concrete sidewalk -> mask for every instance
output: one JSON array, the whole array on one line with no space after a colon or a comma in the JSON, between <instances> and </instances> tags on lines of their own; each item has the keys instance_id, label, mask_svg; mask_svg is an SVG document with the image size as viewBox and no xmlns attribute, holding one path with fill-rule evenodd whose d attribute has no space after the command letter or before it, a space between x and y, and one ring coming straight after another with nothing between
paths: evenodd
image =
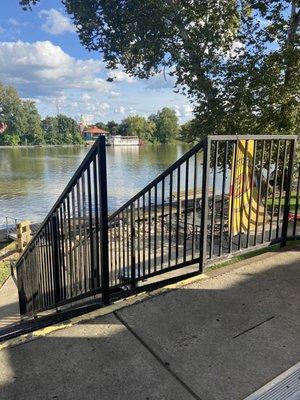
<instances>
[{"instance_id":1,"label":"concrete sidewalk","mask_svg":"<svg viewBox=\"0 0 300 400\"><path fill-rule=\"evenodd\" d=\"M9 326L19 322L20 320L19 308L17 287L14 279L11 275L3 285L0 289L0 329L9 327Z\"/></svg>"},{"instance_id":2,"label":"concrete sidewalk","mask_svg":"<svg viewBox=\"0 0 300 400\"><path fill-rule=\"evenodd\" d=\"M295 249L282 252L268 253L226 268L207 274L207 278L185 285L178 285L177 290L163 290L160 294L145 296L145 300L121 309L108 315L95 318L49 334L44 337L0 351L0 399L60 399L143 400L165 399L172 400L198 399L239 400L243 399L298 362L300 357L300 250Z\"/></svg>"}]
</instances>

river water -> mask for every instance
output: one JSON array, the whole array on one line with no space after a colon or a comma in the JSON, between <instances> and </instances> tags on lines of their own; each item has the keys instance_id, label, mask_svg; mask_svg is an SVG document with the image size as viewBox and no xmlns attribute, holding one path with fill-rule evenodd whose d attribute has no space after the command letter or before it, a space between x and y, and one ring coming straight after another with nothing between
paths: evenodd
<instances>
[{"instance_id":1,"label":"river water","mask_svg":"<svg viewBox=\"0 0 300 400\"><path fill-rule=\"evenodd\" d=\"M42 147L14 148L0 147L0 227L4 226L6 216L19 219L28 219L33 222L39 222L43 220L77 168L89 149L85 147ZM148 183L189 149L192 145L178 144L170 144L166 145L149 145L138 147L107 147L107 154L109 213L115 210L140 190Z\"/></svg>"}]
</instances>

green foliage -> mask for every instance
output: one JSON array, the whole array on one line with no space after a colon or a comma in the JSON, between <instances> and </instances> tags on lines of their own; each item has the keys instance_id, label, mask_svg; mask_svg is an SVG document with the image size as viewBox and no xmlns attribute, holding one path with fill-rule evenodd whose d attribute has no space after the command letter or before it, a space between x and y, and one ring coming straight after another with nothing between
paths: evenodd
<instances>
[{"instance_id":1,"label":"green foliage","mask_svg":"<svg viewBox=\"0 0 300 400\"><path fill-rule=\"evenodd\" d=\"M114 135L119 134L125 136L137 136L146 141L156 143L165 143L170 142L177 137L179 130L178 119L174 110L166 107L148 118L139 115L129 116L122 120L120 125L113 121L108 122L107 125L109 132Z\"/></svg>"},{"instance_id":2,"label":"green foliage","mask_svg":"<svg viewBox=\"0 0 300 400\"><path fill-rule=\"evenodd\" d=\"M0 81L0 121L6 124L7 128L4 133L0 134L0 143L8 145L16 145L20 143L22 135L26 132L27 122L28 115L24 112L23 107L23 103L18 94L15 88L8 86L4 86Z\"/></svg>"},{"instance_id":3,"label":"green foliage","mask_svg":"<svg viewBox=\"0 0 300 400\"><path fill-rule=\"evenodd\" d=\"M187 142L192 142L196 139L202 139L202 136L206 136L200 134L204 131L202 131L199 123L197 119L193 119L193 120L187 122L181 126L179 135L179 139L180 139Z\"/></svg>"},{"instance_id":4,"label":"green foliage","mask_svg":"<svg viewBox=\"0 0 300 400\"><path fill-rule=\"evenodd\" d=\"M44 133L45 141L47 144L54 145L59 144L58 130L57 119L56 117L52 117L48 116L42 122L42 126Z\"/></svg>"},{"instance_id":5,"label":"green foliage","mask_svg":"<svg viewBox=\"0 0 300 400\"><path fill-rule=\"evenodd\" d=\"M142 78L147 78L154 74L164 71L176 76L178 89L190 97L195 106L195 113L199 130L197 134L260 134L299 133L300 123L300 5L299 0L225 0L217 1L149 0L145 1L133 0L62 0L67 12L72 16L78 31L81 42L87 49L101 52L108 67L114 69L121 65L128 74ZM20 0L21 4L26 7L36 4L38 0Z\"/></svg>"},{"instance_id":6,"label":"green foliage","mask_svg":"<svg viewBox=\"0 0 300 400\"><path fill-rule=\"evenodd\" d=\"M59 143L64 144L79 144L83 142L80 132L79 126L78 125L76 121L64 115L59 115L56 117L57 131L57 135Z\"/></svg>"},{"instance_id":7,"label":"green foliage","mask_svg":"<svg viewBox=\"0 0 300 400\"><path fill-rule=\"evenodd\" d=\"M135 115L137 116L130 116L124 119L119 126L118 131L121 135L134 136L138 136L138 137L147 141L153 141L155 131L156 127L154 122L145 118L141 116Z\"/></svg>"},{"instance_id":8,"label":"green foliage","mask_svg":"<svg viewBox=\"0 0 300 400\"><path fill-rule=\"evenodd\" d=\"M177 138L179 131L178 118L174 110L166 107L160 111L156 112L158 113L149 117L150 121L153 121L156 127L154 134L154 141L162 143L167 143L172 141Z\"/></svg>"},{"instance_id":9,"label":"green foliage","mask_svg":"<svg viewBox=\"0 0 300 400\"><path fill-rule=\"evenodd\" d=\"M22 144L32 144L36 145L43 144L55 145L66 144L81 144L84 142L77 122L71 118L61 114L54 117L50 116L41 121L39 114L34 102L21 100L16 90L12 87L6 87L0 81L0 122L7 124L7 128L4 133L0 134L0 144L5 145L16 146ZM113 135L117 134L137 136L145 141L165 143L173 140L179 132L178 121L175 111L164 107L161 111L147 119L141 116L130 116L126 118L119 124L114 121L110 121L105 124L99 121L96 126L107 131Z\"/></svg>"},{"instance_id":10,"label":"green foliage","mask_svg":"<svg viewBox=\"0 0 300 400\"><path fill-rule=\"evenodd\" d=\"M11 146L16 146L20 144L20 136L17 134L5 132L5 133L1 135L1 143L2 145Z\"/></svg>"},{"instance_id":11,"label":"green foliage","mask_svg":"<svg viewBox=\"0 0 300 400\"><path fill-rule=\"evenodd\" d=\"M54 145L65 144L79 144L83 143L83 140L80 131L79 127L76 121L64 115L59 115L55 117L46 117L42 122L43 132L44 130L45 142L48 144Z\"/></svg>"},{"instance_id":12,"label":"green foliage","mask_svg":"<svg viewBox=\"0 0 300 400\"><path fill-rule=\"evenodd\" d=\"M11 271L10 270L10 265L9 261L0 261L0 289L10 275Z\"/></svg>"},{"instance_id":13,"label":"green foliage","mask_svg":"<svg viewBox=\"0 0 300 400\"><path fill-rule=\"evenodd\" d=\"M119 124L114 121L110 121L105 124L108 131L111 135L137 136L147 142L160 143L165 143L170 142L176 138L179 132L178 118L177 117L175 111L166 107L148 118L139 115L129 116L123 119ZM104 124L100 122L96 126L102 127Z\"/></svg>"},{"instance_id":14,"label":"green foliage","mask_svg":"<svg viewBox=\"0 0 300 400\"><path fill-rule=\"evenodd\" d=\"M23 132L22 137L22 143L26 142L32 144L40 144L44 143L44 135L41 124L41 119L39 114L33 101L24 101L23 104L23 108L22 112L26 115L26 125Z\"/></svg>"},{"instance_id":15,"label":"green foliage","mask_svg":"<svg viewBox=\"0 0 300 400\"><path fill-rule=\"evenodd\" d=\"M107 124L106 124L102 122L98 122L94 125L96 126L100 129L102 129L106 131L108 131L108 129Z\"/></svg>"},{"instance_id":16,"label":"green foliage","mask_svg":"<svg viewBox=\"0 0 300 400\"><path fill-rule=\"evenodd\" d=\"M8 125L4 133L0 137L0 144L13 145L23 144L27 142L31 144L38 144L43 143L43 135L40 117L34 102L21 100L16 89L10 86L4 86L0 81L0 121Z\"/></svg>"},{"instance_id":17,"label":"green foliage","mask_svg":"<svg viewBox=\"0 0 300 400\"><path fill-rule=\"evenodd\" d=\"M114 135L118 133L118 130L119 124L114 121L108 121L106 125L108 130L110 134Z\"/></svg>"},{"instance_id":18,"label":"green foliage","mask_svg":"<svg viewBox=\"0 0 300 400\"><path fill-rule=\"evenodd\" d=\"M23 101L20 97L16 89L10 86L5 86L0 81L0 122L5 123L7 127L4 133L0 134L0 144L5 145L16 146L22 144L31 144L36 145L45 143L54 145L63 144L78 144L83 143L79 127L76 121L64 115L59 115L56 117L47 117L42 122L34 101Z\"/></svg>"}]
</instances>

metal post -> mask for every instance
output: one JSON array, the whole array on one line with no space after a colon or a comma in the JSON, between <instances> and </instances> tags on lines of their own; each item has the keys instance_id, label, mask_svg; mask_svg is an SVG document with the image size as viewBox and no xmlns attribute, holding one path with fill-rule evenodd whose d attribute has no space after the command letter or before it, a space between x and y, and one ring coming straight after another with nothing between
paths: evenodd
<instances>
[{"instance_id":1,"label":"metal post","mask_svg":"<svg viewBox=\"0 0 300 400\"><path fill-rule=\"evenodd\" d=\"M98 140L98 150L99 172L99 194L100 216L100 246L101 252L100 256L101 266L101 277L102 299L104 305L108 305L110 303L109 292L109 257L108 234L108 211L107 188L107 179L106 156L106 145L104 136L100 136Z\"/></svg>"},{"instance_id":2,"label":"metal post","mask_svg":"<svg viewBox=\"0 0 300 400\"><path fill-rule=\"evenodd\" d=\"M57 214L53 214L51 218L52 235L52 239L51 241L52 245L53 263L53 273L54 291L55 303L57 303L61 300L60 295L60 263L59 248L58 231L58 227Z\"/></svg>"},{"instance_id":3,"label":"metal post","mask_svg":"<svg viewBox=\"0 0 300 400\"><path fill-rule=\"evenodd\" d=\"M285 193L285 197L284 212L283 219L282 234L281 247L282 247L286 246L288 231L288 221L290 206L291 192L291 188L293 180L294 161L295 157L295 145L296 139L291 139L290 150L289 160L289 164L287 178L287 182L284 182L286 188ZM284 181L285 177L285 172L283 168L282 175L282 181Z\"/></svg>"},{"instance_id":4,"label":"metal post","mask_svg":"<svg viewBox=\"0 0 300 400\"><path fill-rule=\"evenodd\" d=\"M131 247L130 245L131 251L131 288L135 290L136 284L136 269L135 250L135 226L134 207L134 203L132 203L130 209L130 227L131 237L130 235L131 243Z\"/></svg>"},{"instance_id":5,"label":"metal post","mask_svg":"<svg viewBox=\"0 0 300 400\"><path fill-rule=\"evenodd\" d=\"M203 167L202 186L202 190L201 213L201 221L200 244L200 263L199 268L202 273L206 262L207 246L207 230L208 214L209 180L210 160L211 140L209 136L208 136L204 144L203 153Z\"/></svg>"}]
</instances>

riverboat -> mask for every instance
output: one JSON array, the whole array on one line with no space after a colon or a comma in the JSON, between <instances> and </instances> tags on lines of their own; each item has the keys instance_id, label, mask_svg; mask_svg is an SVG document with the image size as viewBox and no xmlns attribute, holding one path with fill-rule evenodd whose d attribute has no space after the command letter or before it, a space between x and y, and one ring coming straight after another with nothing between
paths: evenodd
<instances>
[{"instance_id":1,"label":"riverboat","mask_svg":"<svg viewBox=\"0 0 300 400\"><path fill-rule=\"evenodd\" d=\"M107 144L113 146L139 146L143 144L143 141L137 136L129 136L113 135L115 136L111 136L107 141Z\"/></svg>"}]
</instances>

